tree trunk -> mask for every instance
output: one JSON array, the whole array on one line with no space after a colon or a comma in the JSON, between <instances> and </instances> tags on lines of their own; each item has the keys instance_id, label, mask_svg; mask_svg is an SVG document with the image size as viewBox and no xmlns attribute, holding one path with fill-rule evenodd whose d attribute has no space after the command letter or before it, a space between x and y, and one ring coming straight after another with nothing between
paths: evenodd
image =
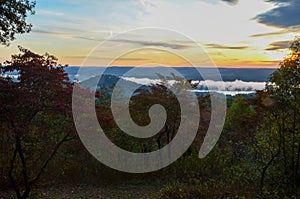
<instances>
[{"instance_id":1,"label":"tree trunk","mask_svg":"<svg viewBox=\"0 0 300 199\"><path fill-rule=\"evenodd\" d=\"M264 185L265 175L267 170L271 165L272 163L275 159L280 153L280 148L279 148L275 155L272 156L272 157L269 161L263 168L261 178L260 185L260 187L261 195L263 190Z\"/></svg>"}]
</instances>

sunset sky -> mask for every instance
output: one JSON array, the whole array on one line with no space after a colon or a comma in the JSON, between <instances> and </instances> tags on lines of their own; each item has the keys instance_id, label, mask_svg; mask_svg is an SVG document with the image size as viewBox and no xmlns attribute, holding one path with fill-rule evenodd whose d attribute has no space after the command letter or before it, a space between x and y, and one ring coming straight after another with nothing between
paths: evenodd
<instances>
[{"instance_id":1,"label":"sunset sky","mask_svg":"<svg viewBox=\"0 0 300 199\"><path fill-rule=\"evenodd\" d=\"M59 58L60 63L76 66L80 66L90 51L107 39L111 38L120 33L138 28L149 27L162 28L172 30L186 36L202 46L218 67L277 67L279 62L288 53L287 47L300 30L300 0L294 0L187 0L90 0L37 0L36 13L27 20L34 25L31 33L17 36L16 40L8 47L0 46L0 62L10 59L10 55L18 53L17 45L20 45L33 51L39 53L49 52ZM175 49L179 55L181 50L192 54L194 52L188 41L175 40L166 36L153 38L154 43L149 43L153 35L149 34L144 42L141 37L119 40L119 42L128 43L133 47L140 48L154 48ZM145 52L143 55L131 54L115 63L120 66L139 65L150 59ZM112 59L114 55L109 51L100 53L94 64L100 66L105 63L104 59ZM161 53L172 65L185 65L175 58L169 57ZM126 48L126 45L119 45L119 48ZM162 61L160 57L156 62Z\"/></svg>"}]
</instances>

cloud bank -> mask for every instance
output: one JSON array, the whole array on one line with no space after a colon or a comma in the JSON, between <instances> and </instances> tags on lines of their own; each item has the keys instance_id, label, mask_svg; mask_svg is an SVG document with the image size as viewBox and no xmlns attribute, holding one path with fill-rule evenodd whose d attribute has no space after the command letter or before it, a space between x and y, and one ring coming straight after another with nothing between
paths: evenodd
<instances>
[{"instance_id":1,"label":"cloud bank","mask_svg":"<svg viewBox=\"0 0 300 199\"><path fill-rule=\"evenodd\" d=\"M218 44L209 43L211 44L207 44L204 46L211 48L221 49L236 50L241 50L249 48L248 46L230 46Z\"/></svg>"},{"instance_id":2,"label":"cloud bank","mask_svg":"<svg viewBox=\"0 0 300 199\"><path fill-rule=\"evenodd\" d=\"M228 3L232 5L236 5L239 1L240 0L221 0Z\"/></svg>"},{"instance_id":3,"label":"cloud bank","mask_svg":"<svg viewBox=\"0 0 300 199\"><path fill-rule=\"evenodd\" d=\"M163 42L158 42L152 41L154 42L142 41L135 40L119 39L110 40L113 42L124 43L128 43L135 44L143 46L152 46L161 47L165 47L173 49L185 49L191 47L191 46L180 44L171 43Z\"/></svg>"},{"instance_id":4,"label":"cloud bank","mask_svg":"<svg viewBox=\"0 0 300 199\"><path fill-rule=\"evenodd\" d=\"M247 82L239 80L237 80L230 82L215 81L209 80L205 80L207 81L201 81L199 82L193 81L193 83L198 83L197 89L200 90L207 90L207 86L209 85L211 89L211 90L215 90L218 91L222 90L223 84L225 87L225 91L248 91L263 90L265 87L266 82Z\"/></svg>"},{"instance_id":5,"label":"cloud bank","mask_svg":"<svg viewBox=\"0 0 300 199\"><path fill-rule=\"evenodd\" d=\"M263 90L265 87L266 82L247 82L240 80L230 81L226 82L209 80L204 80L206 81L192 81L193 84L198 84L198 85L195 90L207 90L208 85L212 89L210 90L219 91L224 91L223 86L224 84L225 88L225 91L250 91ZM161 82L161 80L157 79L144 78L128 77L122 77L122 79L133 82L143 85L146 85L157 84ZM169 81L170 84L174 83L174 79Z\"/></svg>"},{"instance_id":6,"label":"cloud bank","mask_svg":"<svg viewBox=\"0 0 300 199\"><path fill-rule=\"evenodd\" d=\"M255 19L259 22L267 25L272 26L283 28L287 28L295 26L300 26L300 11L299 13L300 7L300 1L298 0L289 0L291 1L283 0L267 0L265 1L273 3L277 6L275 8L270 10L255 17Z\"/></svg>"},{"instance_id":7,"label":"cloud bank","mask_svg":"<svg viewBox=\"0 0 300 199\"><path fill-rule=\"evenodd\" d=\"M264 50L267 50L271 51L274 50L285 50L289 48L291 44L290 41L277 41L279 42L274 42L268 45L270 46Z\"/></svg>"}]
</instances>

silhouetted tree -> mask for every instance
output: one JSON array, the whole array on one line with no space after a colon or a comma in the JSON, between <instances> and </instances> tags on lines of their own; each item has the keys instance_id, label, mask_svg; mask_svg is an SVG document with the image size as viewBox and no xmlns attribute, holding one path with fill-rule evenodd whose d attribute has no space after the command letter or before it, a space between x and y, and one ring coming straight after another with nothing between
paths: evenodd
<instances>
[{"instance_id":1,"label":"silhouetted tree","mask_svg":"<svg viewBox=\"0 0 300 199\"><path fill-rule=\"evenodd\" d=\"M138 94L133 96L131 102L131 111L133 118L138 124L143 126L147 125L151 122L149 117L148 112L151 106L155 104L160 104L165 108L167 115L167 119L163 127L159 133L153 137L156 143L155 145L153 142L148 142L148 144L153 146L147 146L145 151L149 151L150 148L155 149L159 149L171 142L175 136L182 121L180 109L180 105L175 93L172 92L170 88L174 91L183 96L182 100L188 103L189 94L187 88L195 87L196 85L191 84L191 81L186 80L179 76L172 74L170 78L174 81L173 84L169 85L170 84L166 77L158 74L161 82L156 84L151 85L149 89L142 89L138 90ZM192 109L195 107L192 103L188 108Z\"/></svg>"},{"instance_id":2,"label":"silhouetted tree","mask_svg":"<svg viewBox=\"0 0 300 199\"><path fill-rule=\"evenodd\" d=\"M283 60L280 64L280 68L271 75L266 90L269 96L265 97L264 103L268 109L262 126L260 135L258 136L262 153L263 166L261 180L261 187L263 188L266 175L268 170L273 167L272 177L274 181L283 180L284 187L280 188L294 192L299 189L300 181L300 98L300 64L299 60L300 56L300 38L297 37L291 45L290 48L291 52L290 56Z\"/></svg>"},{"instance_id":3,"label":"silhouetted tree","mask_svg":"<svg viewBox=\"0 0 300 199\"><path fill-rule=\"evenodd\" d=\"M32 25L26 22L27 13L34 14L35 1L23 0L1 0L0 3L0 43L3 45L9 45L10 41L13 41L15 38L15 34L17 34L28 33L31 29Z\"/></svg>"},{"instance_id":4,"label":"silhouetted tree","mask_svg":"<svg viewBox=\"0 0 300 199\"><path fill-rule=\"evenodd\" d=\"M69 80L62 66L57 64L57 59L49 54L39 55L20 47L21 54L17 55L13 55L11 61L7 61L2 68L4 72L15 71L20 75L17 79L9 77L0 77L0 126L2 137L7 139L2 141L7 148L7 154L3 154L9 159L9 178L18 198L26 198L28 197L32 187L39 179L49 163L63 143L73 138L74 129L71 114L72 84Z\"/></svg>"}]
</instances>

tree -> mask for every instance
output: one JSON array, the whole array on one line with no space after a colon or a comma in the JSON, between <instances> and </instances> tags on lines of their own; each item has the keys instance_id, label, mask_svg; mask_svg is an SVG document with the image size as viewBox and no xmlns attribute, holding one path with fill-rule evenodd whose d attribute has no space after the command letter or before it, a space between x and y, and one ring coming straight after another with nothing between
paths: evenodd
<instances>
[{"instance_id":1,"label":"tree","mask_svg":"<svg viewBox=\"0 0 300 199\"><path fill-rule=\"evenodd\" d=\"M27 23L26 21L27 15L28 13L33 14L34 14L35 1L23 0L1 0L0 3L0 43L3 45L9 45L11 40L12 42L15 38L15 34L21 34L30 32L32 25Z\"/></svg>"},{"instance_id":2,"label":"tree","mask_svg":"<svg viewBox=\"0 0 300 199\"><path fill-rule=\"evenodd\" d=\"M17 55L13 55L11 61L7 61L2 67L4 73L10 71L17 71L20 76L16 79L9 77L0 77L0 127L2 136L1 145L6 146L6 153L3 153L9 161L9 168L8 175L11 183L19 199L28 197L32 187L39 179L49 163L63 143L74 138L74 128L71 113L72 91L73 85L69 80L63 66L57 64L57 59L53 56L46 53L45 55L38 55L26 49L19 47L21 54Z\"/></svg>"},{"instance_id":3,"label":"tree","mask_svg":"<svg viewBox=\"0 0 300 199\"><path fill-rule=\"evenodd\" d=\"M272 74L266 87L266 91L268 95L263 102L267 108L264 122L261 128L260 134L258 135L259 145L262 152L262 162L263 166L261 180L261 187L264 188L264 182L269 169L273 179L274 180L283 179L285 187L281 187L294 193L299 190L300 184L300 113L300 64L299 60L300 56L300 38L296 37L290 47L291 54L280 63L280 68ZM274 170L270 170L272 166Z\"/></svg>"},{"instance_id":4,"label":"tree","mask_svg":"<svg viewBox=\"0 0 300 199\"><path fill-rule=\"evenodd\" d=\"M157 104L163 105L166 109L167 115L167 120L165 124L163 129L157 134L156 139L157 149L159 149L170 142L174 137L180 123L180 111L179 113L180 108L177 100L175 95L166 87L162 84L151 85L151 89L147 90L142 90L140 94L133 97L131 105L135 110L133 116L136 121L142 125L146 125L151 122L148 116L147 112L152 105Z\"/></svg>"},{"instance_id":5,"label":"tree","mask_svg":"<svg viewBox=\"0 0 300 199\"><path fill-rule=\"evenodd\" d=\"M162 105L165 108L167 115L166 121L163 128L154 136L150 142L148 139L143 150L146 152L159 149L170 143L175 136L183 119L181 116L181 108L178 99L177 95L182 97L182 101L186 102L186 104L190 103L189 99L190 95L188 89L197 86L190 83L192 82L181 77L171 73L171 77L165 77L159 74L157 74L160 79L160 83L154 84L149 87L149 89L139 89L136 94L132 96L130 103L131 113L134 121L138 124L142 126L146 126L151 122L149 116L148 112L151 106L158 104ZM189 105L190 111L197 107L194 103ZM169 80L173 80L172 84Z\"/></svg>"},{"instance_id":6,"label":"tree","mask_svg":"<svg viewBox=\"0 0 300 199\"><path fill-rule=\"evenodd\" d=\"M253 144L254 137L256 129L255 127L259 122L259 114L260 113L256 112L254 104L249 100L245 99L242 95L235 96L235 98L231 106L227 112L226 121L223 130L223 135L221 138L219 143L221 148L225 148L231 145L231 149L232 157L231 161L234 164L238 163L241 159L245 157L245 153L250 160L249 154L249 150L247 146Z\"/></svg>"}]
</instances>

